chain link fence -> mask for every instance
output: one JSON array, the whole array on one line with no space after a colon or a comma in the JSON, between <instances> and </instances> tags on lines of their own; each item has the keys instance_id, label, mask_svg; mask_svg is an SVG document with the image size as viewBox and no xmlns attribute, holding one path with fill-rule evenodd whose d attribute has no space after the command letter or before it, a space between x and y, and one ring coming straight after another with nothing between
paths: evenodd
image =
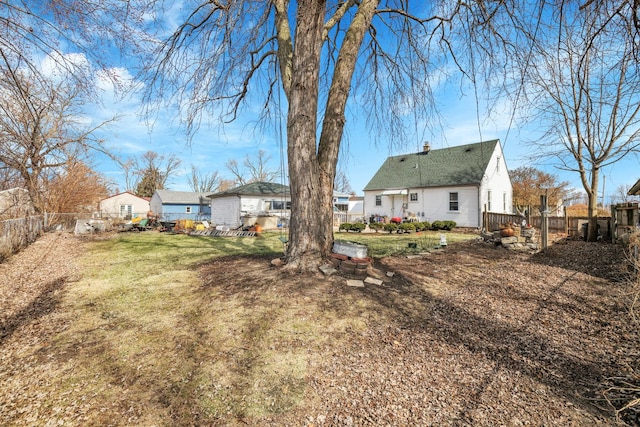
<instances>
[{"instance_id":1,"label":"chain link fence","mask_svg":"<svg viewBox=\"0 0 640 427\"><path fill-rule=\"evenodd\" d=\"M73 232L78 220L84 220L89 221L92 217L92 213L60 213L50 214L49 213L42 215L34 215L28 217L0 220L0 262L34 242L44 231L58 231Z\"/></svg>"}]
</instances>

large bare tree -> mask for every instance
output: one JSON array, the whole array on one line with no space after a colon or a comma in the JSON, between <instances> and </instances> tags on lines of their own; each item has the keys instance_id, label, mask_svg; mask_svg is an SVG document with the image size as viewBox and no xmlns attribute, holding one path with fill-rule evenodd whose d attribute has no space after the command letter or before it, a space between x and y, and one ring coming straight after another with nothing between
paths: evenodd
<instances>
[{"instance_id":1,"label":"large bare tree","mask_svg":"<svg viewBox=\"0 0 640 427\"><path fill-rule=\"evenodd\" d=\"M23 187L27 189L36 212L44 212L47 205L47 184L56 172L71 161L76 162L83 159L93 150L103 151L103 141L94 136L97 129L106 123L87 124L80 111L82 99L76 89L65 82L55 82L23 70L15 70L9 67L4 72L0 69L0 164L3 168L14 172Z\"/></svg>"},{"instance_id":2,"label":"large bare tree","mask_svg":"<svg viewBox=\"0 0 640 427\"><path fill-rule=\"evenodd\" d=\"M353 107L368 114L373 134L390 136L387 142L406 141L406 118L412 116L425 117L433 104L431 91L434 68L441 65L428 45L429 40L435 41L432 48L452 53L456 49L445 39L453 30L474 29L478 31L471 41L481 44L487 53L492 48L486 35L496 33L490 22L498 12L511 10L482 2L448 2L439 10L427 8L423 3L403 0L356 0L338 1L316 0L252 2L254 1L206 1L186 3L187 11L167 39L158 45L154 62L149 63L147 78L148 100L166 99L170 94L176 106L183 107L183 118L189 131L197 129L203 116L217 113L225 120L235 120L242 105L264 105L263 117L278 117L278 107L286 106L286 137L288 172L292 198L289 243L285 259L291 270L312 270L330 255L333 242L332 199L338 156L347 118L349 99L358 104ZM473 49L465 38L461 46ZM261 93L263 98L250 97L250 93Z\"/></svg>"},{"instance_id":3,"label":"large bare tree","mask_svg":"<svg viewBox=\"0 0 640 427\"><path fill-rule=\"evenodd\" d=\"M488 36L497 33L493 23L499 14L514 11L517 0L509 0L509 8L502 3L442 1L439 9L406 0L272 0L261 2L246 0L190 0L171 10L171 19L167 19L166 1L160 0L143 0L132 2L101 0L61 0L53 2L0 2L4 32L0 32L0 49L36 69L34 58L39 53L60 61L75 73L74 61L67 62L60 46L70 45L80 50L91 63L103 64L114 55L101 56L96 52L113 52L114 48L135 45L130 52L145 53L144 44L156 47L151 58L139 58L147 66L146 81L149 105L158 106L161 99L180 107L183 122L190 133L198 129L202 118L218 114L225 120L234 120L242 107L264 106L260 113L263 118L278 118L286 107L286 146L292 201L292 216L286 261L290 269L313 269L329 256L333 244L332 197L338 157L351 99L355 114L369 117L368 125L375 137L390 143L405 142L407 116L425 117L433 103L431 85L438 82L432 71L445 65L428 45L429 40L435 41L432 47L452 53L460 51L446 38L450 34L467 34L460 45L464 51L474 52L473 43L482 46L485 64L496 55Z\"/></svg>"},{"instance_id":4,"label":"large bare tree","mask_svg":"<svg viewBox=\"0 0 640 427\"><path fill-rule=\"evenodd\" d=\"M548 11L548 20L539 24L538 31L529 35L531 49L521 50L526 54L519 66L524 75L529 104L529 118L545 132L539 143L540 154L556 156L559 168L577 173L588 196L588 214L590 218L589 241L597 240L598 194L602 168L617 162L628 154L640 149L640 84L638 63L634 5L628 2L590 1L580 7L576 2L563 2L557 9Z\"/></svg>"}]
</instances>

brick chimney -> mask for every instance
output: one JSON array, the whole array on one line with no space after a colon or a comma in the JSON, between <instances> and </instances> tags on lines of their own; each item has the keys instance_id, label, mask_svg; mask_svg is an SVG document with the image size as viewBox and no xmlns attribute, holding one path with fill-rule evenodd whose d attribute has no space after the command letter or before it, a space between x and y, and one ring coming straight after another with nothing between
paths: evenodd
<instances>
[{"instance_id":1,"label":"brick chimney","mask_svg":"<svg viewBox=\"0 0 640 427\"><path fill-rule=\"evenodd\" d=\"M431 149L431 147L428 141L423 144L423 153L428 153Z\"/></svg>"}]
</instances>

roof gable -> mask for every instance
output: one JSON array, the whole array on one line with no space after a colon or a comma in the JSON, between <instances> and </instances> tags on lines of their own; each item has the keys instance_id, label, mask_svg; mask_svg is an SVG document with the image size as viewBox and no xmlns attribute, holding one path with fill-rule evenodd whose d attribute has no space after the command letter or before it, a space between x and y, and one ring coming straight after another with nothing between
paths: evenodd
<instances>
[{"instance_id":1,"label":"roof gable","mask_svg":"<svg viewBox=\"0 0 640 427\"><path fill-rule=\"evenodd\" d=\"M365 191L388 189L413 188L471 185L476 185L481 182L493 153L499 144L498 139L494 140L416 153L389 157L383 164L366 186Z\"/></svg>"},{"instance_id":2,"label":"roof gable","mask_svg":"<svg viewBox=\"0 0 640 427\"><path fill-rule=\"evenodd\" d=\"M201 198L206 198L208 193L202 192L188 192L165 190L156 190L155 194L158 196L162 204L197 204L201 203Z\"/></svg>"},{"instance_id":3,"label":"roof gable","mask_svg":"<svg viewBox=\"0 0 640 427\"><path fill-rule=\"evenodd\" d=\"M130 191L125 191L110 196L103 199L99 202L102 202L112 198L120 197L126 195L143 200L147 202L149 202L151 197L147 197L139 196Z\"/></svg>"}]
</instances>

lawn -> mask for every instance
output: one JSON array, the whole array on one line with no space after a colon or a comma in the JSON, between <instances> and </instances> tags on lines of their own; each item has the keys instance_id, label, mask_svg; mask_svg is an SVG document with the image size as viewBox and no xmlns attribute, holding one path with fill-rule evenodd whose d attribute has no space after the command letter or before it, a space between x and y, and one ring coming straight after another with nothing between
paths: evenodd
<instances>
[{"instance_id":1,"label":"lawn","mask_svg":"<svg viewBox=\"0 0 640 427\"><path fill-rule=\"evenodd\" d=\"M51 234L0 266L2 306L0 345L0 425L178 425L406 425L455 425L462 421L477 425L528 423L534 425L614 425L616 421L602 393L616 384L607 381L637 362L609 350L626 345L637 353L637 331L626 323L624 308L617 300L625 286L600 276L613 269L593 270L594 259L614 258L593 252L610 246L577 246L580 263L560 263L565 249L545 257L509 253L489 244L456 242L475 238L471 234L446 233L448 247L440 247L440 233L411 234L337 233L336 239L365 243L377 261L372 273L384 279L384 285L350 289L341 276L290 275L270 266L269 260L282 255L281 234L268 232L257 238L216 238L143 232L90 240ZM430 249L432 254L410 259L401 255L423 253Z\"/></svg>"}]
</instances>

